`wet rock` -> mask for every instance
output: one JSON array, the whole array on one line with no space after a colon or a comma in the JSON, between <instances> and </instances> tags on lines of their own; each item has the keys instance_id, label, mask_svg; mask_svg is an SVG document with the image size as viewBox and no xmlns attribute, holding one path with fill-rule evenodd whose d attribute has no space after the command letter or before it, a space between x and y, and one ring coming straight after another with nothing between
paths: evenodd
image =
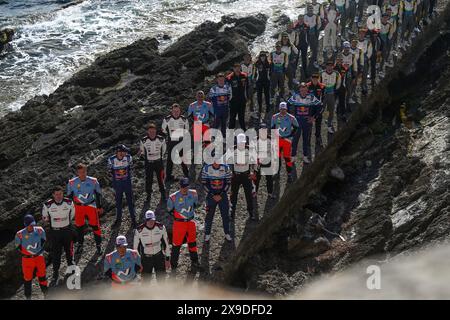
<instances>
[{"instance_id":1,"label":"wet rock","mask_svg":"<svg viewBox=\"0 0 450 320\"><path fill-rule=\"evenodd\" d=\"M342 169L338 167L334 167L336 168L332 168L330 172L330 176L340 181L344 181L345 177L345 175Z\"/></svg>"},{"instance_id":2,"label":"wet rock","mask_svg":"<svg viewBox=\"0 0 450 320\"><path fill-rule=\"evenodd\" d=\"M253 17L239 18L226 18L220 23L206 22L179 40L161 54L158 50L158 40L148 38L137 41L129 46L111 52L99 58L90 66L80 71L49 96L39 96L32 99L19 111L11 113L0 119L0 185L0 230L2 234L21 228L23 214L30 212L39 216L42 204L50 195L50 190L56 185L64 185L74 172L74 165L82 160L89 165L89 175L98 177L101 185L104 189L107 213L101 218L106 234L110 234L108 227L114 215L114 201L106 166L106 158L118 143L129 145L135 156L139 138L145 134L144 126L151 120L161 123L163 115L167 114L171 103L178 102L184 109L194 98L194 91L204 88L205 75L230 70L234 61L239 61L248 50L247 44L264 31L267 17L261 14ZM2 294L16 290L20 279L19 258L15 252L11 253L11 247L3 246L0 255L0 267ZM135 169L135 193L140 207L142 207L141 197L144 197L143 164L136 158ZM226 32L219 32L225 21L232 22L234 26L229 27ZM222 51L213 49L213 45L223 46Z\"/></svg>"}]
</instances>

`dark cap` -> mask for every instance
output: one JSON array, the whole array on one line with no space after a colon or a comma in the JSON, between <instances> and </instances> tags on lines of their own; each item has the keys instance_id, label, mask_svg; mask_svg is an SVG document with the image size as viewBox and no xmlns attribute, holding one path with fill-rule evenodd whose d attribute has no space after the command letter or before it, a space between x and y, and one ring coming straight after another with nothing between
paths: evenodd
<instances>
[{"instance_id":1,"label":"dark cap","mask_svg":"<svg viewBox=\"0 0 450 320\"><path fill-rule=\"evenodd\" d=\"M118 152L120 151L125 152L129 152L129 150L124 144L120 144L116 146L116 151Z\"/></svg>"},{"instance_id":2,"label":"dark cap","mask_svg":"<svg viewBox=\"0 0 450 320\"><path fill-rule=\"evenodd\" d=\"M180 186L180 187L185 188L183 187L188 187L190 183L189 184L189 179L185 177L181 178L179 182Z\"/></svg>"},{"instance_id":3,"label":"dark cap","mask_svg":"<svg viewBox=\"0 0 450 320\"><path fill-rule=\"evenodd\" d=\"M334 63L334 61L332 60L327 60L326 65L333 65Z\"/></svg>"},{"instance_id":4,"label":"dark cap","mask_svg":"<svg viewBox=\"0 0 450 320\"><path fill-rule=\"evenodd\" d=\"M34 217L30 214L26 214L28 215L25 215L24 220L24 226L27 227L31 225L35 225L36 224L35 221Z\"/></svg>"}]
</instances>

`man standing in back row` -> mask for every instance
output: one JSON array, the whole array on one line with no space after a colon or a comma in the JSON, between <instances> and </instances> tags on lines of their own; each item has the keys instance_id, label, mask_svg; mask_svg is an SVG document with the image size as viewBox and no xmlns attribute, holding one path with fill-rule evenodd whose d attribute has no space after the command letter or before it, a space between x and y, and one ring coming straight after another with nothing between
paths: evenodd
<instances>
[{"instance_id":1,"label":"man standing in back row","mask_svg":"<svg viewBox=\"0 0 450 320\"><path fill-rule=\"evenodd\" d=\"M235 63L233 69L233 73L227 76L226 81L231 86L232 90L232 96L230 102L230 112L229 129L235 129L236 123L236 116L238 117L239 121L240 128L246 132L245 119L245 111L247 99L247 93L248 79L246 74L241 71L241 66L239 63Z\"/></svg>"},{"instance_id":2,"label":"man standing in back row","mask_svg":"<svg viewBox=\"0 0 450 320\"><path fill-rule=\"evenodd\" d=\"M166 151L166 143L164 137L157 135L157 129L155 123L150 123L147 130L147 134L140 142L140 148L139 155L144 156L145 166L146 186L147 198L146 202L149 204L153 190L153 174L156 174L161 196L161 202L164 203L166 196L165 188L164 184L165 176L163 161L163 157Z\"/></svg>"}]
</instances>

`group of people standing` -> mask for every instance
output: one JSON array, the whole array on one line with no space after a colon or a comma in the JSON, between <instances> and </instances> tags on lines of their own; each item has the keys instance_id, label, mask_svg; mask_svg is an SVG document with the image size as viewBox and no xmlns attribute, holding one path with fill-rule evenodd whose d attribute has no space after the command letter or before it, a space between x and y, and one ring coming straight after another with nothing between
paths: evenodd
<instances>
[{"instance_id":1,"label":"group of people standing","mask_svg":"<svg viewBox=\"0 0 450 320\"><path fill-rule=\"evenodd\" d=\"M322 3L313 0L306 6L306 13L290 24L286 32L281 33L273 52L261 51L254 62L250 54L245 55L243 62L234 64L232 72L217 74L216 81L207 94L199 90L185 113L179 104L174 104L160 126L155 123L148 124L146 135L139 142L138 156L144 159L146 202L150 203L155 175L162 201L173 218L171 234L156 218L155 211L146 210L141 224L137 223L133 194L132 177L133 158L127 145L118 145L106 162L114 190L117 213L113 228L119 226L122 220L122 201L125 194L132 227L134 231L133 249L129 248L127 238L121 234L115 239L116 249L104 257L104 272L116 287L134 283L142 271L148 279L154 270L158 279L162 279L169 268L175 275L182 246L186 241L194 273L200 269L198 255L195 217L200 201L196 190L190 188L192 181L187 159L180 164L183 176L177 180L173 174L174 162L173 151L192 131L194 143L202 140L205 146L216 141L207 135L210 128L218 129L225 138L227 129L239 128L245 131L248 125L245 118L247 107L258 116L258 147L276 153L266 159L249 160L249 141L244 133L237 133L233 149L236 155L242 152L245 156L243 161L221 162L203 163L199 180L204 189L206 210L204 244L210 241L214 215L218 206L222 218L225 241L234 241L229 226L235 217L240 186L244 189L249 219L256 220L254 204L261 178L265 176L269 198L275 198L273 180L280 172L281 164L273 172L261 170L271 166L274 158L285 160L288 182L293 182L297 149L302 138L303 164L312 162L311 137L314 128L316 154L323 146L321 128L325 115L329 136L334 133L334 114L337 114L338 128L345 124L346 117L357 99L358 85L362 95L367 93L367 80L369 76L373 84L385 67L392 66L392 57L396 48L404 49L432 16L435 0L387 0L383 1L339 0ZM47 293L46 263L43 255L48 229L53 267L53 284L58 282L62 251L66 254L67 265L74 264L73 242L77 243L75 254L82 254L87 221L93 233L98 257L102 254L102 234L99 217L103 212L103 199L99 181L94 177L87 175L87 164L79 163L76 168L76 176L68 181L65 196L63 187L54 188L51 199L44 203L42 210L43 228L37 225L33 215L26 215L24 219L25 228L16 233L15 243L22 256L25 297L31 298L31 282L36 272L43 293ZM362 23L367 5L377 5L381 14L380 29L372 29ZM167 195L167 183L179 180L179 190ZM268 128L277 130L277 148L273 150ZM323 30L323 60L318 57L320 35ZM253 108L255 92L258 109ZM187 158L180 151L180 158Z\"/></svg>"}]
</instances>

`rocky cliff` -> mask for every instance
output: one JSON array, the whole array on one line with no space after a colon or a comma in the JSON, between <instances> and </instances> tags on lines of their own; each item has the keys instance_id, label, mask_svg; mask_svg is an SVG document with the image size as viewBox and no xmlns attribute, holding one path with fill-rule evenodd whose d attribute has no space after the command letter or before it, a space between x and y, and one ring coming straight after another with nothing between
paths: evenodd
<instances>
[{"instance_id":1,"label":"rocky cliff","mask_svg":"<svg viewBox=\"0 0 450 320\"><path fill-rule=\"evenodd\" d=\"M377 255L378 262L426 246L431 246L448 238L450 231L450 121L450 61L449 57L450 37L450 6L446 7L439 18L420 36L398 64L378 86L376 91L353 113L347 127L336 134L332 142L286 193L277 205L248 238L242 241L225 272L225 282L230 285L284 295L291 290L300 288L320 274L340 271L365 258Z\"/></svg>"}]
</instances>

